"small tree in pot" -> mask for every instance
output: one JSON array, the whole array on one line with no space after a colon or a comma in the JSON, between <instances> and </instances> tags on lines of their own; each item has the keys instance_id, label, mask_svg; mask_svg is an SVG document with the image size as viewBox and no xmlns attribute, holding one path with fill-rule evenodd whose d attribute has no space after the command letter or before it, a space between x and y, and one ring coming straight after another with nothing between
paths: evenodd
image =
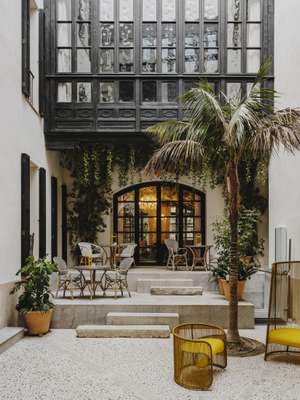
<instances>
[{"instance_id":1,"label":"small tree in pot","mask_svg":"<svg viewBox=\"0 0 300 400\"><path fill-rule=\"evenodd\" d=\"M248 209L242 208L240 214L238 224L238 253L240 256L238 262L238 299L242 298L244 288L246 280L251 278L251 276L257 272L260 267L260 257L262 257L264 253L264 240L258 238L257 229L257 225L259 221L259 211L254 209ZM228 301L230 297L229 282L229 276L230 272L229 268L230 262L230 224L227 217L222 220L218 220L213 224L214 240L218 256L216 267L213 268L213 274L222 280L222 288Z\"/></svg>"},{"instance_id":2,"label":"small tree in pot","mask_svg":"<svg viewBox=\"0 0 300 400\"><path fill-rule=\"evenodd\" d=\"M53 272L57 272L57 268L56 265L46 259L36 259L31 256L27 258L24 266L17 272L17 276L21 275L21 280L16 283L14 288L11 292L12 295L22 289L22 293L20 294L16 308L24 317L25 322L30 334L37 335L41 335L46 333L49 331L54 305L50 299L51 295L50 288L50 277Z\"/></svg>"}]
</instances>

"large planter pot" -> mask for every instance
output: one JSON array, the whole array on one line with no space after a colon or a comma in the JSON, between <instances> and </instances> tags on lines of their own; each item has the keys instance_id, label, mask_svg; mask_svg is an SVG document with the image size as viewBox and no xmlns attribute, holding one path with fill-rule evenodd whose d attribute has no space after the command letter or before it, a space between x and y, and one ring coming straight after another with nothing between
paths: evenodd
<instances>
[{"instance_id":1,"label":"large planter pot","mask_svg":"<svg viewBox=\"0 0 300 400\"><path fill-rule=\"evenodd\" d=\"M223 287L222 278L218 277L217 280L219 292L221 295L224 295L224 291Z\"/></svg>"},{"instance_id":2,"label":"large planter pot","mask_svg":"<svg viewBox=\"0 0 300 400\"><path fill-rule=\"evenodd\" d=\"M24 317L27 328L28 328L29 334L34 335L41 335L46 334L49 330L53 312L53 309L49 309L51 310L45 312L35 311L30 311L24 314Z\"/></svg>"},{"instance_id":3,"label":"large planter pot","mask_svg":"<svg viewBox=\"0 0 300 400\"><path fill-rule=\"evenodd\" d=\"M227 280L221 279L224 295L226 299L226 300L230 301L230 287L229 282L225 281ZM243 296L244 292L245 286L246 281L238 281L237 293L238 299L239 300L241 300Z\"/></svg>"}]
</instances>

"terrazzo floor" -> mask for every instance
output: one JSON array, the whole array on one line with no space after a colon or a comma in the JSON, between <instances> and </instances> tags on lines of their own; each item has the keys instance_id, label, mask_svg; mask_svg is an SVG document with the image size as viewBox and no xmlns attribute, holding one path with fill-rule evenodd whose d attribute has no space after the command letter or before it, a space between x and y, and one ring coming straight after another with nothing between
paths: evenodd
<instances>
[{"instance_id":1,"label":"terrazzo floor","mask_svg":"<svg viewBox=\"0 0 300 400\"><path fill-rule=\"evenodd\" d=\"M283 360L264 362L263 355L247 358L229 358L227 370L215 373L214 383L210 391L200 392L189 391L178 386L173 382L172 349L172 339L77 339L74 330L55 330L42 338L26 337L11 348L0 355L0 400L138 400L269 400L300 400L300 361L292 359L289 363ZM241 332L243 336L251 337L264 341L265 327L260 326L253 330L246 330Z\"/></svg>"}]
</instances>

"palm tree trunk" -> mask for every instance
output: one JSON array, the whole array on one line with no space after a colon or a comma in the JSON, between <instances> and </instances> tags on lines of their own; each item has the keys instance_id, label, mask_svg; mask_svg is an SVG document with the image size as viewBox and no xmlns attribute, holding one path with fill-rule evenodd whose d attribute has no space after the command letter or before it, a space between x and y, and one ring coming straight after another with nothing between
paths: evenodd
<instances>
[{"instance_id":1,"label":"palm tree trunk","mask_svg":"<svg viewBox=\"0 0 300 400\"><path fill-rule=\"evenodd\" d=\"M228 201L229 211L229 216L231 240L229 274L230 293L229 312L229 327L227 337L228 342L234 344L240 344L241 341L238 329L238 299L237 295L238 277L238 261L239 257L238 252L238 231L239 209L240 205L239 192L240 186L238 176L237 163L235 159L228 161L227 168Z\"/></svg>"}]
</instances>

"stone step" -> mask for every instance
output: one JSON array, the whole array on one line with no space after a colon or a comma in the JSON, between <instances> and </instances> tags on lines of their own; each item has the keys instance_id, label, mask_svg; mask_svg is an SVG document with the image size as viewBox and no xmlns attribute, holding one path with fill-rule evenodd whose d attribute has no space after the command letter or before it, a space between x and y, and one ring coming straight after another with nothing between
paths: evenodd
<instances>
[{"instance_id":1,"label":"stone step","mask_svg":"<svg viewBox=\"0 0 300 400\"><path fill-rule=\"evenodd\" d=\"M82 338L170 338L170 330L168 325L82 325L77 327L76 331L77 337Z\"/></svg>"},{"instance_id":2,"label":"stone step","mask_svg":"<svg viewBox=\"0 0 300 400\"><path fill-rule=\"evenodd\" d=\"M202 295L203 291L203 287L151 287L150 292L153 295L181 295L185 296L192 295Z\"/></svg>"},{"instance_id":3,"label":"stone step","mask_svg":"<svg viewBox=\"0 0 300 400\"><path fill-rule=\"evenodd\" d=\"M149 293L152 286L153 287L189 287L194 286L194 284L193 279L161 279L149 278L147 279L138 279L137 282L137 292L140 293Z\"/></svg>"},{"instance_id":4,"label":"stone step","mask_svg":"<svg viewBox=\"0 0 300 400\"><path fill-rule=\"evenodd\" d=\"M127 312L109 312L106 317L106 321L108 325L168 325L171 329L179 324L179 313L143 313L131 312L133 313Z\"/></svg>"},{"instance_id":5,"label":"stone step","mask_svg":"<svg viewBox=\"0 0 300 400\"><path fill-rule=\"evenodd\" d=\"M8 348L12 346L21 339L24 335L24 330L23 328L13 327L6 327L1 329L0 330L0 354L7 350Z\"/></svg>"}]
</instances>

